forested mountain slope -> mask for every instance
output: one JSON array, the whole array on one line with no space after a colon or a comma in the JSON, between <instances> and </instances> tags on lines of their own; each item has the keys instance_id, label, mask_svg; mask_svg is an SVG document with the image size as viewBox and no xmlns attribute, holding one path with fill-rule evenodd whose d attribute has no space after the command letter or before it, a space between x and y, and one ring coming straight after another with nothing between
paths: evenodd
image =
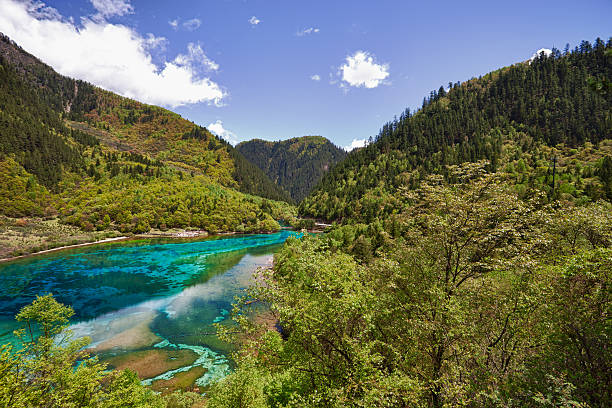
<instances>
[{"instance_id":1,"label":"forested mountain slope","mask_svg":"<svg viewBox=\"0 0 612 408\"><path fill-rule=\"evenodd\" d=\"M206 176L212 181L228 187L236 188L243 192L281 200L289 198L256 167L252 165L228 143L212 134L205 128L198 126L163 108L144 104L103 90L83 81L75 80L59 75L54 70L20 48L7 37L0 34L0 62L2 66L2 122L3 130L0 151L19 155L18 161L50 188L62 178L58 165L79 166L78 159L65 145L62 136L71 135L70 122L83 131L74 133L78 137L99 140L104 144L126 151L142 154L187 171ZM96 138L89 138L82 133L94 134ZM101 132L91 132L96 128Z\"/></svg>"},{"instance_id":2,"label":"forested mountain slope","mask_svg":"<svg viewBox=\"0 0 612 408\"><path fill-rule=\"evenodd\" d=\"M302 201L326 172L348 154L342 149L336 146L327 139L320 136L305 136L276 142L271 142L257 139L241 143L235 147L249 160L265 172L267 176L288 192L296 202Z\"/></svg>"},{"instance_id":3,"label":"forested mountain slope","mask_svg":"<svg viewBox=\"0 0 612 408\"><path fill-rule=\"evenodd\" d=\"M351 154L324 176L311 195L301 203L300 212L304 215L328 219L354 218L368 221L394 211L393 193L401 186L415 188L426 175L433 173L447 175L445 166L484 159L490 160L490 170L506 170L513 177L519 191L535 185L552 194L552 158L559 155L555 192L577 199L584 197L593 200L603 196L610 198L611 181L606 170L601 170L604 156L611 154L606 140L612 138L612 93L592 91L590 84L600 78L610 78L612 73L611 40L606 44L598 38L593 45L585 41L573 51L566 50L562 53L555 49L550 58L543 55L533 60L497 70L477 79L448 85L448 90L442 87L425 98L422 108L414 113L407 110L398 118L384 125L380 133L370 145ZM574 160L576 152L567 148L585 148L590 154L582 154L584 160Z\"/></svg>"},{"instance_id":4,"label":"forested mountain slope","mask_svg":"<svg viewBox=\"0 0 612 408\"><path fill-rule=\"evenodd\" d=\"M290 217L291 206L259 197L288 200L288 196L229 144L178 115L161 108L142 104L102 90L84 82L63 77L4 37L0 37L0 215L12 217L59 217L62 222L75 225L85 230L117 230L123 232L145 232L152 228L197 228L209 231L270 231L280 228L274 219Z\"/></svg>"}]
</instances>

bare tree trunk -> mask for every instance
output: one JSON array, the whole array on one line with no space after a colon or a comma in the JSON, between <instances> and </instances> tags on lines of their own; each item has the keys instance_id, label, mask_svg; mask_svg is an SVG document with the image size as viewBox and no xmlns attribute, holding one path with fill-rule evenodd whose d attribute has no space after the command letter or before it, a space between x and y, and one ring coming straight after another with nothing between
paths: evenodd
<instances>
[{"instance_id":1,"label":"bare tree trunk","mask_svg":"<svg viewBox=\"0 0 612 408\"><path fill-rule=\"evenodd\" d=\"M435 408L441 408L443 405L442 391L442 387L439 381L441 377L441 370L443 358L444 350L444 346L439 344L432 358L433 368L432 379L431 394L432 406Z\"/></svg>"}]
</instances>

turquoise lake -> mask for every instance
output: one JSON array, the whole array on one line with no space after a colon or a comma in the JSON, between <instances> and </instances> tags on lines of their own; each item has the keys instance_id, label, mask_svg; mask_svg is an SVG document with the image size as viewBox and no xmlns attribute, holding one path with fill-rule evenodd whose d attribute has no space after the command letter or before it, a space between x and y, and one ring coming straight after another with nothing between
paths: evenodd
<instances>
[{"instance_id":1,"label":"turquoise lake","mask_svg":"<svg viewBox=\"0 0 612 408\"><path fill-rule=\"evenodd\" d=\"M246 235L196 240L157 239L117 242L72 249L27 258L0 265L0 343L14 342L13 330L20 327L13 316L38 295L52 293L57 300L74 308L75 315L70 328L76 337L87 336L92 340L91 348L103 358L146 350L191 350L198 358L190 364L161 373L143 382L150 384L157 380L171 378L176 374L200 366L206 373L196 380L196 385L204 386L228 373L231 367L227 355L232 346L223 343L216 337L214 323L226 322L234 300L252 281L253 274L258 268L272 265L273 254L288 237L301 234L284 230L276 234Z\"/></svg>"}]
</instances>

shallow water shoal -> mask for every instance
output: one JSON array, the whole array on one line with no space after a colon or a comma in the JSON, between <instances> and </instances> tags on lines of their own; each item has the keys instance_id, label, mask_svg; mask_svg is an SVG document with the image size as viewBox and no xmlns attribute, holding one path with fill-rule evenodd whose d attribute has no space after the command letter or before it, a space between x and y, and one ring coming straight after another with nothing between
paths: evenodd
<instances>
[{"instance_id":1,"label":"shallow water shoal","mask_svg":"<svg viewBox=\"0 0 612 408\"><path fill-rule=\"evenodd\" d=\"M191 350L196 360L178 368L164 362L167 353L145 353L158 373L165 364L170 368L147 382L153 383L157 380L169 380L179 373L203 373L195 382L202 386L227 374L231 366L226 356L232 345L223 344L216 336L213 324L226 321L235 296L249 284L252 274L257 268L271 265L273 253L294 232L282 231L276 234L238 236L197 240L166 240L160 239L115 243L64 251L24 259L0 265L0 342L13 341L12 331L18 327L13 318L20 308L34 300L35 296L52 292L58 301L71 305L75 310L75 318L71 328L76 336L89 336L92 340L91 348L111 364L117 356L150 350Z\"/></svg>"}]
</instances>

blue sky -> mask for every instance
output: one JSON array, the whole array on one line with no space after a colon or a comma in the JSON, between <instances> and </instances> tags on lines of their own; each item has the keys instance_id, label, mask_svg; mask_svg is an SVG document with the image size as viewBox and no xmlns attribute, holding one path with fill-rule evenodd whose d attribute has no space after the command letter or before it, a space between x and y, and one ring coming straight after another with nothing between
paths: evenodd
<instances>
[{"instance_id":1,"label":"blue sky","mask_svg":"<svg viewBox=\"0 0 612 408\"><path fill-rule=\"evenodd\" d=\"M0 0L0 30L62 73L84 79L127 96L167 107L235 142L255 138L276 140L305 135L323 135L342 147L376 134L381 126L407 107L416 108L431 90L449 82L463 81L503 66L528 59L537 49L577 45L582 40L607 39L611 34L612 1L517 1L511 2L473 1L316 1L212 0L208 1L94 0L61 1Z\"/></svg>"}]
</instances>

